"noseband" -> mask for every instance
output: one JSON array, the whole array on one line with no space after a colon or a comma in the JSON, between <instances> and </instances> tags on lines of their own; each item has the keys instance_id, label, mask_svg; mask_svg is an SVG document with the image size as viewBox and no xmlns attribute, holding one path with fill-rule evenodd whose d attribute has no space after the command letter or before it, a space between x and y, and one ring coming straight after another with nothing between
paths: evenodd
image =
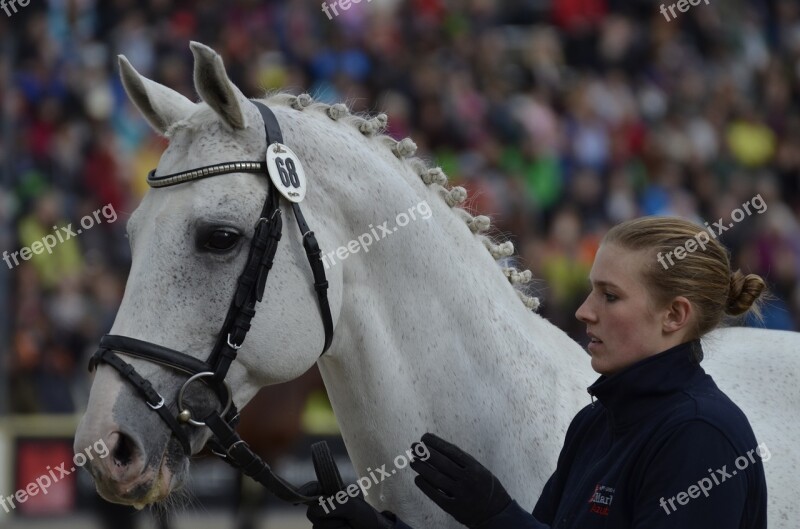
<instances>
[{"instance_id":1,"label":"noseband","mask_svg":"<svg viewBox=\"0 0 800 529\"><path fill-rule=\"evenodd\" d=\"M208 360L202 361L186 354L153 343L119 335L104 335L100 341L99 349L90 360L89 368L92 372L99 363L104 362L115 369L138 390L150 408L157 412L179 441L186 455L192 455L186 426L208 426L214 435L208 443L214 453L267 487L280 498L294 502L308 502L317 498L303 495L298 490L275 474L247 445L234 430L239 414L233 400L231 389L225 380L226 375L244 341L256 310L256 303L262 300L266 282L282 232L280 196L284 196L291 204L313 274L325 335L322 355L329 348L333 334L333 324L327 294L328 285L317 240L304 219L299 204L305 193L305 177L296 156L284 145L281 130L273 113L267 106L252 100L264 120L267 149L266 161L242 161L216 164L169 175L157 176L154 169L148 176L148 184L155 189L215 176L236 173L268 174L268 187L266 199L256 225L245 267L239 278L224 322ZM159 392L129 364L120 358L115 351L165 366L189 376L178 392L176 417ZM198 420L184 402L185 391L194 381L201 381L214 391L222 404L222 409Z\"/></svg>"}]
</instances>

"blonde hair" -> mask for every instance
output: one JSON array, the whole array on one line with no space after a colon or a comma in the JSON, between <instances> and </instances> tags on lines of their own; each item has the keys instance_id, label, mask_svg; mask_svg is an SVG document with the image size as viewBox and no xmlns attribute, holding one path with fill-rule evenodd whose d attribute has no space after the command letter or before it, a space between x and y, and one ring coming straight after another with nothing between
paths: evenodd
<instances>
[{"instance_id":1,"label":"blonde hair","mask_svg":"<svg viewBox=\"0 0 800 529\"><path fill-rule=\"evenodd\" d=\"M760 319L760 298L765 295L766 283L760 276L731 270L728 250L701 226L680 218L651 216L626 221L615 226L607 232L602 242L606 244L614 244L629 250L645 251L650 255L652 263L642 271L642 277L656 307L664 307L677 296L685 296L694 306L696 314L692 339L699 338L719 326L725 315L738 316L751 312ZM695 251L686 251L683 259L671 261L669 267L662 265L658 259L684 246L689 239L704 240L703 248L696 247Z\"/></svg>"}]
</instances>

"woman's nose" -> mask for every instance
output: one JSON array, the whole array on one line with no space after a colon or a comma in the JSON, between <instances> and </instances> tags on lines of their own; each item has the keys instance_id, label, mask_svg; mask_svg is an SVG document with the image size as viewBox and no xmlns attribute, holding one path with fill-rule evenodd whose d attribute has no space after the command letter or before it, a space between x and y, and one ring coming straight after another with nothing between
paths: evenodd
<instances>
[{"instance_id":1,"label":"woman's nose","mask_svg":"<svg viewBox=\"0 0 800 529\"><path fill-rule=\"evenodd\" d=\"M593 312L589 309L589 301L588 297L582 304L575 312L575 317L580 321L586 323L590 321L594 321L594 316Z\"/></svg>"}]
</instances>

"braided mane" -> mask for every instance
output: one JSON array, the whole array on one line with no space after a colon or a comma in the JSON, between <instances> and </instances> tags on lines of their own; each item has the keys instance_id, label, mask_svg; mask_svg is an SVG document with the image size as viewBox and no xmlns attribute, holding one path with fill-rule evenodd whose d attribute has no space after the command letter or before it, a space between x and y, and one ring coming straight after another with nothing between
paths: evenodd
<instances>
[{"instance_id":1,"label":"braided mane","mask_svg":"<svg viewBox=\"0 0 800 529\"><path fill-rule=\"evenodd\" d=\"M501 261L513 255L514 247L511 241L497 243L486 232L490 229L490 217L483 215L474 216L460 206L467 198L467 190L460 186L446 188L448 179L441 167L430 167L427 162L415 155L417 147L411 137L398 141L384 133L388 123L388 117L384 112L370 118L352 113L344 103L329 104L315 101L307 92L296 96L288 93L280 92L268 94L265 99L268 105L287 106L299 111L315 111L324 114L334 121L342 121L354 127L366 137L373 137L390 149L395 156L405 162L422 180L427 185L435 189L437 193L467 225L496 261ZM530 296L525 291L525 285L531 282L533 277L530 270L520 270L513 266L504 267L500 268L526 307L534 311L538 309L540 303L539 298Z\"/></svg>"},{"instance_id":2,"label":"braided mane","mask_svg":"<svg viewBox=\"0 0 800 529\"><path fill-rule=\"evenodd\" d=\"M267 93L263 101L269 106L283 106L299 111L320 113L335 121L342 121L357 129L361 134L369 138L374 138L390 150L394 156L401 160L445 201L456 215L464 221L471 231L490 253L493 258L501 264L515 252L512 241L496 242L493 237L487 234L491 224L490 217L483 215L474 216L459 205L464 203L468 195L466 189L460 186L447 188L448 179L441 167L430 167L427 162L415 155L417 146L410 137L397 141L385 133L389 117L384 113L369 117L351 113L350 109L343 103L329 104L315 101L309 94L304 93L297 96L283 92ZM530 296L526 292L526 285L534 279L530 270L520 270L513 266L501 266L502 272L514 288L521 300L527 308L536 311L540 303L539 298ZM214 112L210 109L204 109L189 118L175 122L165 133L165 137L171 137L176 130L189 127L203 122L204 118L211 117Z\"/></svg>"}]
</instances>

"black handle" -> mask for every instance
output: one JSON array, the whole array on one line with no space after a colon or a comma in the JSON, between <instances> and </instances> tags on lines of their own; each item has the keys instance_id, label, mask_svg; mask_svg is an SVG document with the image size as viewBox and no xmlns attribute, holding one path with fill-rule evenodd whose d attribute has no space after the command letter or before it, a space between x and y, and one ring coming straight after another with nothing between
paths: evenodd
<instances>
[{"instance_id":1,"label":"black handle","mask_svg":"<svg viewBox=\"0 0 800 529\"><path fill-rule=\"evenodd\" d=\"M326 441L321 441L312 445L311 449L312 453L312 459L317 479L322 489L323 494L327 496L331 496L342 490L344 486L340 473Z\"/></svg>"}]
</instances>

